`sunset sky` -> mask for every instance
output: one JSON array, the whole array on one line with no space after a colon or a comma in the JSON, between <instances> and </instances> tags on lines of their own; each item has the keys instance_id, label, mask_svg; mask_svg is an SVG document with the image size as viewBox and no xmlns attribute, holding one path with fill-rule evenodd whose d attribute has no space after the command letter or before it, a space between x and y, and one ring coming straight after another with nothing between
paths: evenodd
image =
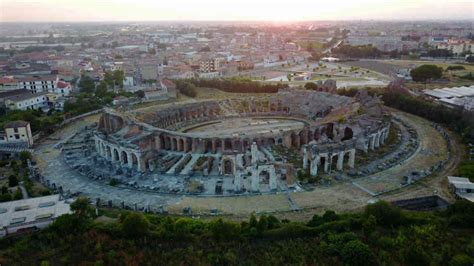
<instances>
[{"instance_id":1,"label":"sunset sky","mask_svg":"<svg viewBox=\"0 0 474 266\"><path fill-rule=\"evenodd\" d=\"M324 0L194 0L58 0L0 0L0 22L11 21L138 21L181 20L258 20L281 21L322 20L377 19L391 20L434 19L474 19L474 0L451 1L447 0L337 0L330 1Z\"/></svg>"}]
</instances>

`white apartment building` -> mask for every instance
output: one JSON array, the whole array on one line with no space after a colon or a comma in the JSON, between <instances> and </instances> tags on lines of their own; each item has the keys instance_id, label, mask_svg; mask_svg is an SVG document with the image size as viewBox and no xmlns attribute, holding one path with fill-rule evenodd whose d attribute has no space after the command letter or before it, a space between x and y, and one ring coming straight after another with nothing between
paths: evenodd
<instances>
[{"instance_id":1,"label":"white apartment building","mask_svg":"<svg viewBox=\"0 0 474 266\"><path fill-rule=\"evenodd\" d=\"M55 90L59 79L56 75L50 75L48 76L36 76L21 78L18 79L18 85L19 89L26 89L32 92L33 93L50 92Z\"/></svg>"},{"instance_id":2,"label":"white apartment building","mask_svg":"<svg viewBox=\"0 0 474 266\"><path fill-rule=\"evenodd\" d=\"M32 93L27 92L23 93L10 96L4 97L4 104L7 109L14 110L18 110L39 109L48 107L48 103L47 92L43 92L34 94Z\"/></svg>"},{"instance_id":3,"label":"white apartment building","mask_svg":"<svg viewBox=\"0 0 474 266\"><path fill-rule=\"evenodd\" d=\"M33 136L31 130L30 124L28 122L22 121L14 121L8 123L4 125L5 139L2 141L5 142L11 143L18 142L24 142L28 143L28 147L34 146L33 145Z\"/></svg>"}]
</instances>

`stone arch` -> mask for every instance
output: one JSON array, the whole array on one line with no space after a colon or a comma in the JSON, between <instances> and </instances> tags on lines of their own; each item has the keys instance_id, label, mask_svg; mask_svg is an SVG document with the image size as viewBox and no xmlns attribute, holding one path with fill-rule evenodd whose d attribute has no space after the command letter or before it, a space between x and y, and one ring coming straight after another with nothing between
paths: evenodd
<instances>
[{"instance_id":1,"label":"stone arch","mask_svg":"<svg viewBox=\"0 0 474 266\"><path fill-rule=\"evenodd\" d=\"M113 160L115 161L119 161L120 159L118 150L115 148L113 148Z\"/></svg>"},{"instance_id":2,"label":"stone arch","mask_svg":"<svg viewBox=\"0 0 474 266\"><path fill-rule=\"evenodd\" d=\"M165 136L164 139L164 147L166 150L170 150L171 148L171 138L169 136Z\"/></svg>"},{"instance_id":3,"label":"stone arch","mask_svg":"<svg viewBox=\"0 0 474 266\"><path fill-rule=\"evenodd\" d=\"M180 151L184 151L184 140L181 138L179 139L177 145L178 143L177 150Z\"/></svg>"},{"instance_id":4,"label":"stone arch","mask_svg":"<svg viewBox=\"0 0 474 266\"><path fill-rule=\"evenodd\" d=\"M268 170L267 169L263 169L259 172L258 177L259 175L259 184L269 184L270 178L270 174Z\"/></svg>"},{"instance_id":5,"label":"stone arch","mask_svg":"<svg viewBox=\"0 0 474 266\"><path fill-rule=\"evenodd\" d=\"M300 145L307 144L307 131L303 130L301 131L300 131L298 135L299 137L299 141Z\"/></svg>"},{"instance_id":6,"label":"stone arch","mask_svg":"<svg viewBox=\"0 0 474 266\"><path fill-rule=\"evenodd\" d=\"M111 161L112 157L112 153L111 148L110 146L106 146L106 150L107 158L109 158Z\"/></svg>"},{"instance_id":7,"label":"stone arch","mask_svg":"<svg viewBox=\"0 0 474 266\"><path fill-rule=\"evenodd\" d=\"M127 163L128 165L128 157L126 152L125 151L121 151L121 162L126 165Z\"/></svg>"},{"instance_id":8,"label":"stone arch","mask_svg":"<svg viewBox=\"0 0 474 266\"><path fill-rule=\"evenodd\" d=\"M353 138L353 130L349 127L345 127L344 131L344 135L342 139L341 139L342 141L347 140L349 140Z\"/></svg>"},{"instance_id":9,"label":"stone arch","mask_svg":"<svg viewBox=\"0 0 474 266\"><path fill-rule=\"evenodd\" d=\"M313 133L314 139L314 140L318 141L320 139L321 135L321 130L318 128L314 130L314 135Z\"/></svg>"},{"instance_id":10,"label":"stone arch","mask_svg":"<svg viewBox=\"0 0 474 266\"><path fill-rule=\"evenodd\" d=\"M212 141L208 139L204 139L206 140L203 140L204 144L204 149L205 153L212 153Z\"/></svg>"},{"instance_id":11,"label":"stone arch","mask_svg":"<svg viewBox=\"0 0 474 266\"><path fill-rule=\"evenodd\" d=\"M283 143L283 138L278 138L277 142L276 142L278 145L282 145Z\"/></svg>"},{"instance_id":12,"label":"stone arch","mask_svg":"<svg viewBox=\"0 0 474 266\"><path fill-rule=\"evenodd\" d=\"M223 151L228 151L233 149L232 144L232 143L231 139L224 139L223 143L224 143L223 147L222 148Z\"/></svg>"},{"instance_id":13,"label":"stone arch","mask_svg":"<svg viewBox=\"0 0 474 266\"><path fill-rule=\"evenodd\" d=\"M248 139L244 139L242 142L243 150L245 150L249 149L249 148L251 144L250 140Z\"/></svg>"},{"instance_id":14,"label":"stone arch","mask_svg":"<svg viewBox=\"0 0 474 266\"><path fill-rule=\"evenodd\" d=\"M171 149L175 151L177 150L177 143L178 145L177 140L176 138L172 138L172 142Z\"/></svg>"},{"instance_id":15,"label":"stone arch","mask_svg":"<svg viewBox=\"0 0 474 266\"><path fill-rule=\"evenodd\" d=\"M223 159L222 164L222 173L225 175L233 175L234 163L231 159Z\"/></svg>"},{"instance_id":16,"label":"stone arch","mask_svg":"<svg viewBox=\"0 0 474 266\"><path fill-rule=\"evenodd\" d=\"M275 139L273 138L268 138L267 140L267 144L270 145L275 145L276 143Z\"/></svg>"},{"instance_id":17,"label":"stone arch","mask_svg":"<svg viewBox=\"0 0 474 266\"><path fill-rule=\"evenodd\" d=\"M300 146L299 139L299 135L298 135L294 133L292 133L291 136L291 146L294 147L298 148Z\"/></svg>"},{"instance_id":18,"label":"stone arch","mask_svg":"<svg viewBox=\"0 0 474 266\"><path fill-rule=\"evenodd\" d=\"M328 123L326 127L326 128L325 132L327 137L331 139L335 138L334 137L334 124L332 123Z\"/></svg>"},{"instance_id":19,"label":"stone arch","mask_svg":"<svg viewBox=\"0 0 474 266\"><path fill-rule=\"evenodd\" d=\"M132 160L132 164L133 168L137 168L139 163L138 158L138 156L134 153L133 152L131 156Z\"/></svg>"},{"instance_id":20,"label":"stone arch","mask_svg":"<svg viewBox=\"0 0 474 266\"><path fill-rule=\"evenodd\" d=\"M270 111L273 112L277 111L277 107L275 103L271 103L270 106Z\"/></svg>"}]
</instances>

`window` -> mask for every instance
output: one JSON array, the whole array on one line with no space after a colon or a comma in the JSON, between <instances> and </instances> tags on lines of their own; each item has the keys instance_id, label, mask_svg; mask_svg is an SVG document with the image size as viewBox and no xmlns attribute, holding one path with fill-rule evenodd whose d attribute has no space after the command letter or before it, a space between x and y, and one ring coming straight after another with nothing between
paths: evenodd
<instances>
[{"instance_id":1,"label":"window","mask_svg":"<svg viewBox=\"0 0 474 266\"><path fill-rule=\"evenodd\" d=\"M19 135L15 135L15 139L18 139L16 140L20 139L20 136Z\"/></svg>"},{"instance_id":2,"label":"window","mask_svg":"<svg viewBox=\"0 0 474 266\"><path fill-rule=\"evenodd\" d=\"M38 205L39 208L41 208L53 206L57 203L53 201L48 201L50 202L43 202Z\"/></svg>"},{"instance_id":3,"label":"window","mask_svg":"<svg viewBox=\"0 0 474 266\"><path fill-rule=\"evenodd\" d=\"M46 214L41 214L36 216L35 219L36 220L41 220L51 218L53 215L53 213L44 213Z\"/></svg>"},{"instance_id":4,"label":"window","mask_svg":"<svg viewBox=\"0 0 474 266\"><path fill-rule=\"evenodd\" d=\"M27 217L16 217L18 218L13 218L10 223L10 225L21 224L21 223L25 222L26 218Z\"/></svg>"},{"instance_id":5,"label":"window","mask_svg":"<svg viewBox=\"0 0 474 266\"><path fill-rule=\"evenodd\" d=\"M14 128L14 132L17 133L18 133L18 128Z\"/></svg>"},{"instance_id":6,"label":"window","mask_svg":"<svg viewBox=\"0 0 474 266\"><path fill-rule=\"evenodd\" d=\"M15 207L15 212L20 211L22 211L30 209L30 206L28 205L22 205L24 206L19 206Z\"/></svg>"}]
</instances>

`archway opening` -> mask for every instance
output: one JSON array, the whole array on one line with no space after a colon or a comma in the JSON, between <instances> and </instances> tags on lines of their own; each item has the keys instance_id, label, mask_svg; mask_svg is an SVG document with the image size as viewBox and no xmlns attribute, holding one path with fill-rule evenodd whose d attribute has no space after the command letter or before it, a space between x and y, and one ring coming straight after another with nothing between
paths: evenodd
<instances>
[{"instance_id":1,"label":"archway opening","mask_svg":"<svg viewBox=\"0 0 474 266\"><path fill-rule=\"evenodd\" d=\"M266 170L262 170L259 174L259 178L260 184L269 184L270 176L269 172Z\"/></svg>"},{"instance_id":2,"label":"archway opening","mask_svg":"<svg viewBox=\"0 0 474 266\"><path fill-rule=\"evenodd\" d=\"M347 127L344 130L344 138L343 136L342 141L347 140L349 140L353 138L353 132L351 128Z\"/></svg>"},{"instance_id":3,"label":"archway opening","mask_svg":"<svg viewBox=\"0 0 474 266\"><path fill-rule=\"evenodd\" d=\"M122 151L121 154L121 160L124 164L128 164L128 159L127 155L125 151Z\"/></svg>"},{"instance_id":4,"label":"archway opening","mask_svg":"<svg viewBox=\"0 0 474 266\"><path fill-rule=\"evenodd\" d=\"M232 175L233 173L233 164L231 160L224 160L223 167L223 173L226 175Z\"/></svg>"}]
</instances>

